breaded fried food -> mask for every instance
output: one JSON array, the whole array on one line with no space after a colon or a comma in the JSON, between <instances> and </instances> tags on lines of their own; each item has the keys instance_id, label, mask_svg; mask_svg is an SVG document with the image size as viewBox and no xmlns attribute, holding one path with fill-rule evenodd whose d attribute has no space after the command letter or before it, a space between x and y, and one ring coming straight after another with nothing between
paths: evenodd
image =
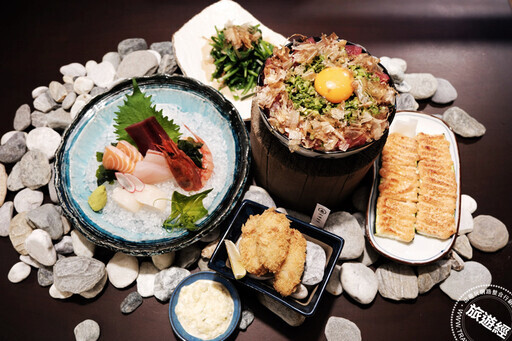
<instances>
[{"instance_id":1,"label":"breaded fried food","mask_svg":"<svg viewBox=\"0 0 512 341\"><path fill-rule=\"evenodd\" d=\"M290 221L287 219L285 214L279 213L272 208L262 213L258 221L257 234L258 236L257 241L258 245L259 259L265 268L274 273L280 269L287 256L290 242Z\"/></svg>"},{"instance_id":2,"label":"breaded fried food","mask_svg":"<svg viewBox=\"0 0 512 341\"><path fill-rule=\"evenodd\" d=\"M260 276L269 272L274 273L274 288L283 296L289 296L294 292L298 284L300 284L306 260L306 239L298 230L290 228L290 222L285 214L276 212L274 208L269 208L259 215L250 216L246 222L242 227L242 233L239 245L240 256L240 260L245 269L252 274Z\"/></svg>"},{"instance_id":3,"label":"breaded fried food","mask_svg":"<svg viewBox=\"0 0 512 341\"><path fill-rule=\"evenodd\" d=\"M294 229L290 229L290 235L291 235L289 248L287 256L279 271L275 273L273 287L283 296L288 296L292 294L300 283L304 268L306 257L306 240L298 230Z\"/></svg>"},{"instance_id":4,"label":"breaded fried food","mask_svg":"<svg viewBox=\"0 0 512 341\"><path fill-rule=\"evenodd\" d=\"M242 227L242 234L239 246L241 257L241 262L244 267L249 273L260 276L268 272L274 272L278 271L286 258L288 252L290 237L290 222L284 214L276 212L274 208L270 208L260 215L254 215L250 217Z\"/></svg>"},{"instance_id":5,"label":"breaded fried food","mask_svg":"<svg viewBox=\"0 0 512 341\"><path fill-rule=\"evenodd\" d=\"M259 222L260 215L254 215L250 216L246 223L242 227L242 237L239 244L240 258L240 262L249 273L259 276L263 275L267 273L267 269L263 265L259 258L258 245L257 243L258 237L257 229L259 225L258 220Z\"/></svg>"}]
</instances>

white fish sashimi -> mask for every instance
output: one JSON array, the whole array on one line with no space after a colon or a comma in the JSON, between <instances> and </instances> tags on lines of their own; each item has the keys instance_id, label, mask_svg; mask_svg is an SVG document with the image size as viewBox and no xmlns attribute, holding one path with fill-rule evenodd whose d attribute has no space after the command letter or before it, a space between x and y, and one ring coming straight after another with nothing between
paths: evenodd
<instances>
[{"instance_id":1,"label":"white fish sashimi","mask_svg":"<svg viewBox=\"0 0 512 341\"><path fill-rule=\"evenodd\" d=\"M151 185L146 185L142 191L138 192L134 192L134 198L140 203L144 205L156 208L157 210L164 211L167 205L168 199L166 194L155 186Z\"/></svg>"},{"instance_id":2,"label":"white fish sashimi","mask_svg":"<svg viewBox=\"0 0 512 341\"><path fill-rule=\"evenodd\" d=\"M141 180L144 184L153 184L165 181L174 178L170 170L166 160L162 153L156 152L149 150L143 160L136 163L135 168L132 174Z\"/></svg>"},{"instance_id":3,"label":"white fish sashimi","mask_svg":"<svg viewBox=\"0 0 512 341\"><path fill-rule=\"evenodd\" d=\"M144 158L144 162L145 161L157 164L163 167L169 168L168 167L167 161L165 158L163 153L161 152L149 149L146 154Z\"/></svg>"},{"instance_id":4,"label":"white fish sashimi","mask_svg":"<svg viewBox=\"0 0 512 341\"><path fill-rule=\"evenodd\" d=\"M131 193L124 189L120 187L115 187L112 193L112 199L120 206L132 212L138 212L142 205L136 199L134 195L134 193Z\"/></svg>"}]
</instances>

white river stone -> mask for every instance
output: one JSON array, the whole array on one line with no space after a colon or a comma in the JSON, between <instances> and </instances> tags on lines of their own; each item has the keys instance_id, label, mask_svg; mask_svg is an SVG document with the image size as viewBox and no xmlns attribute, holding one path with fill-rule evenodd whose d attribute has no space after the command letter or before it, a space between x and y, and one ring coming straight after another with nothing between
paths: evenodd
<instances>
[{"instance_id":1,"label":"white river stone","mask_svg":"<svg viewBox=\"0 0 512 341\"><path fill-rule=\"evenodd\" d=\"M0 235L1 237L5 237L9 235L9 227L13 214L14 206L12 201L8 201L3 203L3 204L0 208Z\"/></svg>"},{"instance_id":2,"label":"white river stone","mask_svg":"<svg viewBox=\"0 0 512 341\"><path fill-rule=\"evenodd\" d=\"M306 254L306 258L304 270L302 279L302 283L306 285L315 285L321 282L324 275L324 271L326 263L326 254L324 249L320 246L310 241L307 241Z\"/></svg>"},{"instance_id":3,"label":"white river stone","mask_svg":"<svg viewBox=\"0 0 512 341\"><path fill-rule=\"evenodd\" d=\"M66 75L74 77L84 76L86 75L86 71L85 66L79 63L75 62L63 66L60 68L60 72L62 75Z\"/></svg>"},{"instance_id":4,"label":"white river stone","mask_svg":"<svg viewBox=\"0 0 512 341\"><path fill-rule=\"evenodd\" d=\"M28 150L39 150L46 155L48 159L52 159L55 155L55 152L60 144L62 138L59 133L52 129L48 127L39 127L35 128L28 133L26 140L26 145Z\"/></svg>"},{"instance_id":5,"label":"white river stone","mask_svg":"<svg viewBox=\"0 0 512 341\"><path fill-rule=\"evenodd\" d=\"M18 262L13 265L9 271L7 276L9 281L12 283L18 283L22 281L27 278L30 274L31 270L31 267L23 262Z\"/></svg>"},{"instance_id":6,"label":"white river stone","mask_svg":"<svg viewBox=\"0 0 512 341\"><path fill-rule=\"evenodd\" d=\"M477 203L475 199L470 196L466 194L462 194L461 197L461 209L465 209L469 211L472 214L476 211L477 207Z\"/></svg>"},{"instance_id":7,"label":"white river stone","mask_svg":"<svg viewBox=\"0 0 512 341\"><path fill-rule=\"evenodd\" d=\"M244 195L242 199L243 200L248 199L246 200L251 200L265 206L270 207L276 208L276 205L274 201L271 197L269 193L263 188L255 185L251 185L248 190Z\"/></svg>"},{"instance_id":8,"label":"white river stone","mask_svg":"<svg viewBox=\"0 0 512 341\"><path fill-rule=\"evenodd\" d=\"M328 320L325 327L325 336L328 341L361 341L362 339L360 330L355 323L347 319L340 317L331 316Z\"/></svg>"},{"instance_id":9,"label":"white river stone","mask_svg":"<svg viewBox=\"0 0 512 341\"><path fill-rule=\"evenodd\" d=\"M348 262L343 264L342 263L340 274L341 284L345 292L355 300L362 304L368 304L373 301L378 291L379 283L373 270L361 263Z\"/></svg>"},{"instance_id":10,"label":"white river stone","mask_svg":"<svg viewBox=\"0 0 512 341\"><path fill-rule=\"evenodd\" d=\"M66 97L68 92L64 85L56 81L52 81L49 85L49 93L53 100L57 102L57 103L61 103Z\"/></svg>"},{"instance_id":11,"label":"white river stone","mask_svg":"<svg viewBox=\"0 0 512 341\"><path fill-rule=\"evenodd\" d=\"M325 224L324 229L329 232L336 234L344 239L344 244L339 259L342 260L348 260L355 259L362 255L365 241L363 232L357 220L350 213L341 211L339 212L335 212L330 214Z\"/></svg>"},{"instance_id":12,"label":"white river stone","mask_svg":"<svg viewBox=\"0 0 512 341\"><path fill-rule=\"evenodd\" d=\"M137 290L139 294L143 297L148 297L153 296L154 292L154 283L155 277L159 270L150 262L145 261L141 263L138 276L136 280L137 284Z\"/></svg>"},{"instance_id":13,"label":"white river stone","mask_svg":"<svg viewBox=\"0 0 512 341\"><path fill-rule=\"evenodd\" d=\"M453 248L458 254L466 259L471 259L473 255L473 249L467 236L465 235L461 235L456 238Z\"/></svg>"},{"instance_id":14,"label":"white river stone","mask_svg":"<svg viewBox=\"0 0 512 341\"><path fill-rule=\"evenodd\" d=\"M308 295L308 290L306 286L302 284L299 284L296 289L295 292L292 293L291 296L292 297L299 300L306 298Z\"/></svg>"},{"instance_id":15,"label":"white river stone","mask_svg":"<svg viewBox=\"0 0 512 341\"><path fill-rule=\"evenodd\" d=\"M170 251L172 252L152 256L152 261L154 265L155 265L157 269L162 270L168 268L174 263L175 257L175 251Z\"/></svg>"},{"instance_id":16,"label":"white river stone","mask_svg":"<svg viewBox=\"0 0 512 341\"><path fill-rule=\"evenodd\" d=\"M460 271L451 270L450 276L442 283L440 285L441 290L453 300L457 300L467 298L462 296L467 291L477 286L487 286L491 284L492 280L492 276L488 269L483 265L477 262L469 261L465 263L464 269Z\"/></svg>"},{"instance_id":17,"label":"white river stone","mask_svg":"<svg viewBox=\"0 0 512 341\"><path fill-rule=\"evenodd\" d=\"M49 293L52 298L59 299L65 299L70 297L74 294L72 292L64 291L59 290L55 285L56 284L52 284L49 289Z\"/></svg>"},{"instance_id":18,"label":"white river stone","mask_svg":"<svg viewBox=\"0 0 512 341\"><path fill-rule=\"evenodd\" d=\"M379 283L378 291L383 297L394 300L415 299L418 295L418 280L414 271L410 266L393 262L389 262L378 267L376 273Z\"/></svg>"},{"instance_id":19,"label":"white river stone","mask_svg":"<svg viewBox=\"0 0 512 341\"><path fill-rule=\"evenodd\" d=\"M15 210L20 213L23 212L27 212L39 207L42 203L44 199L44 193L38 190L34 190L26 188L16 194L13 201Z\"/></svg>"},{"instance_id":20,"label":"white river stone","mask_svg":"<svg viewBox=\"0 0 512 341\"><path fill-rule=\"evenodd\" d=\"M154 296L159 300L163 302L167 302L170 298L175 289L182 280L190 275L190 271L180 268L176 267L172 267L167 269L162 270L156 274L154 282Z\"/></svg>"},{"instance_id":21,"label":"white river stone","mask_svg":"<svg viewBox=\"0 0 512 341\"><path fill-rule=\"evenodd\" d=\"M108 273L107 275L106 271L104 275L100 281L95 284L92 288L86 291L81 292L80 295L81 296L85 298L90 299L95 297L100 293L102 292L107 282L108 278Z\"/></svg>"},{"instance_id":22,"label":"white river stone","mask_svg":"<svg viewBox=\"0 0 512 341\"><path fill-rule=\"evenodd\" d=\"M418 277L418 292L421 294L428 292L431 289L438 283L439 283L446 279L450 275L451 267L451 261L446 259L442 259L434 263L422 266L417 267Z\"/></svg>"},{"instance_id":23,"label":"white river stone","mask_svg":"<svg viewBox=\"0 0 512 341\"><path fill-rule=\"evenodd\" d=\"M122 253L123 252L117 252L110 260L107 265L106 269L110 283L117 288L124 288L128 286L136 280L139 273L139 265L138 260L136 257Z\"/></svg>"},{"instance_id":24,"label":"white river stone","mask_svg":"<svg viewBox=\"0 0 512 341\"><path fill-rule=\"evenodd\" d=\"M50 266L54 265L57 260L57 255L54 247L49 233L44 230L40 229L36 229L25 239L25 248L30 256L41 264L46 266Z\"/></svg>"},{"instance_id":25,"label":"white river stone","mask_svg":"<svg viewBox=\"0 0 512 341\"><path fill-rule=\"evenodd\" d=\"M297 327L304 323L306 317L288 307L273 299L269 296L259 293L257 293L258 300L268 309L279 317L288 324L293 327Z\"/></svg>"},{"instance_id":26,"label":"white river stone","mask_svg":"<svg viewBox=\"0 0 512 341\"><path fill-rule=\"evenodd\" d=\"M503 222L492 216L488 215L480 215L474 218L474 227L472 232L467 235L472 246L484 252L495 252L506 246L509 240L509 234L507 228Z\"/></svg>"},{"instance_id":27,"label":"white river stone","mask_svg":"<svg viewBox=\"0 0 512 341\"><path fill-rule=\"evenodd\" d=\"M78 324L74 329L74 333L76 341L95 341L99 339L100 333L100 327L96 321L89 319L87 319Z\"/></svg>"},{"instance_id":28,"label":"white river stone","mask_svg":"<svg viewBox=\"0 0 512 341\"><path fill-rule=\"evenodd\" d=\"M356 259L357 262L361 262L363 264L367 266L369 266L375 263L380 257L379 253L373 248L368 240L369 239L365 239L365 244L364 248L363 253L360 257Z\"/></svg>"},{"instance_id":29,"label":"white river stone","mask_svg":"<svg viewBox=\"0 0 512 341\"><path fill-rule=\"evenodd\" d=\"M331 294L335 296L340 296L343 292L343 288L341 283L341 279L340 275L341 265L337 264L333 270L333 271L326 286L326 290Z\"/></svg>"},{"instance_id":30,"label":"white river stone","mask_svg":"<svg viewBox=\"0 0 512 341\"><path fill-rule=\"evenodd\" d=\"M81 233L76 230L71 230L70 235L72 239L72 243L74 251L74 252L77 256L92 257L93 257L95 249L95 245L84 237Z\"/></svg>"},{"instance_id":31,"label":"white river stone","mask_svg":"<svg viewBox=\"0 0 512 341\"><path fill-rule=\"evenodd\" d=\"M420 100L425 99L432 97L435 93L437 89L438 85L437 79L433 75L429 73L411 73L404 75L404 82L408 83L411 87L409 92L416 100Z\"/></svg>"},{"instance_id":32,"label":"white river stone","mask_svg":"<svg viewBox=\"0 0 512 341\"><path fill-rule=\"evenodd\" d=\"M474 227L474 220L472 215L469 210L461 207L460 214L459 228L458 235L463 235L472 232Z\"/></svg>"}]
</instances>

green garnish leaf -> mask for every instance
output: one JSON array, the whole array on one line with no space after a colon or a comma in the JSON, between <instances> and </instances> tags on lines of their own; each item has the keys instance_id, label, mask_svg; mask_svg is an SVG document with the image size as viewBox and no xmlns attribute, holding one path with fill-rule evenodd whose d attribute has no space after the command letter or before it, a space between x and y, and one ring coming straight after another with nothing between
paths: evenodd
<instances>
[{"instance_id":1,"label":"green garnish leaf","mask_svg":"<svg viewBox=\"0 0 512 341\"><path fill-rule=\"evenodd\" d=\"M213 189L209 189L190 196L184 195L176 191L173 192L171 203L171 215L164 221L163 226L166 230L177 228L183 229L187 229L194 232L198 227L195 222L207 215L208 211L204 207L203 200Z\"/></svg>"},{"instance_id":2,"label":"green garnish leaf","mask_svg":"<svg viewBox=\"0 0 512 341\"><path fill-rule=\"evenodd\" d=\"M103 185L106 182L110 183L108 184L113 184L114 180L116 179L115 174L116 170L108 170L104 168L103 164L100 164L96 172L97 184L99 186Z\"/></svg>"},{"instance_id":3,"label":"green garnish leaf","mask_svg":"<svg viewBox=\"0 0 512 341\"><path fill-rule=\"evenodd\" d=\"M202 156L203 156L199 149L204 145L200 142L196 142L193 138L189 137L186 139L180 139L177 144L179 149L186 153L187 154L197 167L202 168Z\"/></svg>"},{"instance_id":4,"label":"green garnish leaf","mask_svg":"<svg viewBox=\"0 0 512 341\"><path fill-rule=\"evenodd\" d=\"M96 159L98 162L102 162L103 157L104 153L100 152L96 152Z\"/></svg>"},{"instance_id":5,"label":"green garnish leaf","mask_svg":"<svg viewBox=\"0 0 512 341\"><path fill-rule=\"evenodd\" d=\"M132 79L134 89L132 95L127 94L123 105L119 106L114 119L115 123L114 126L118 141L125 140L135 145L135 143L125 130L128 126L142 121L154 115L158 122L168 134L170 138L176 142L181 135L179 131L179 127L172 119L170 120L163 116L162 110L157 110L151 99L152 95L146 96L141 91L135 79Z\"/></svg>"}]
</instances>

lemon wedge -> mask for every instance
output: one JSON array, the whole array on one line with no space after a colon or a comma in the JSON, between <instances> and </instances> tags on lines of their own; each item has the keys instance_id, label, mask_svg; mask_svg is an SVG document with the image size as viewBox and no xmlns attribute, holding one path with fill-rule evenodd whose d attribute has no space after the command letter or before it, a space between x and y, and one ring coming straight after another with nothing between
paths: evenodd
<instances>
[{"instance_id":1,"label":"lemon wedge","mask_svg":"<svg viewBox=\"0 0 512 341\"><path fill-rule=\"evenodd\" d=\"M236 280L243 278L246 274L246 270L243 266L240 261L240 254L235 244L230 240L225 239L227 240L223 241L225 242L226 250L227 250L228 256L234 276Z\"/></svg>"}]
</instances>

